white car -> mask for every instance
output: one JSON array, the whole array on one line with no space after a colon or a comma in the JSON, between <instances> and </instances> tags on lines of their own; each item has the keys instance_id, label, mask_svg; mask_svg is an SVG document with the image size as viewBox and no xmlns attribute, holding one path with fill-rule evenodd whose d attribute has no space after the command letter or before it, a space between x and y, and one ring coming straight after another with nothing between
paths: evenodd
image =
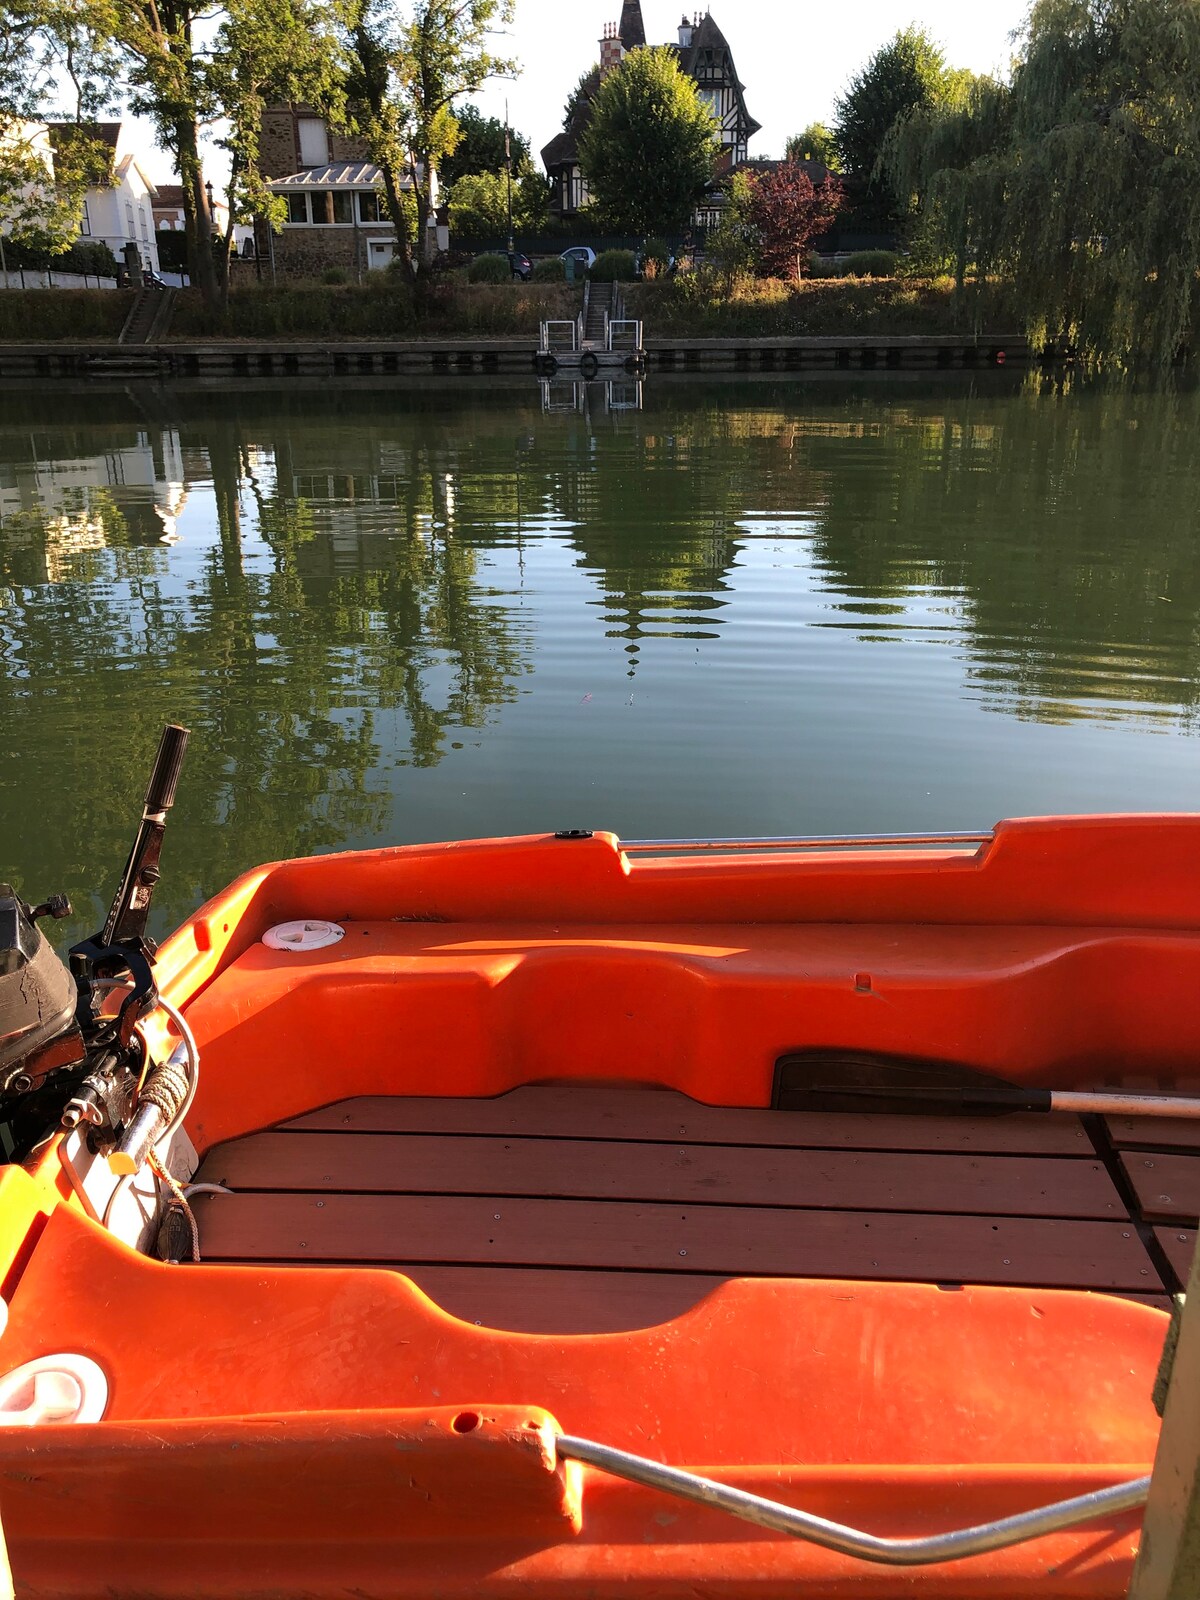
<instances>
[{"instance_id":1,"label":"white car","mask_svg":"<svg viewBox=\"0 0 1200 1600\"><path fill-rule=\"evenodd\" d=\"M577 273L587 272L594 264L597 258L594 250L586 246L574 246L562 252L561 257L564 263L573 262Z\"/></svg>"}]
</instances>

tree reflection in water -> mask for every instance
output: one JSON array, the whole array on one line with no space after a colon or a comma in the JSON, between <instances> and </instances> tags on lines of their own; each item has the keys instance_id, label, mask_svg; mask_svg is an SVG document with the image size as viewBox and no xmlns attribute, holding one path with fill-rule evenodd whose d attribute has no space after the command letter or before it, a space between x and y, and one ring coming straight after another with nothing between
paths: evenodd
<instances>
[{"instance_id":1,"label":"tree reflection in water","mask_svg":"<svg viewBox=\"0 0 1200 1600\"><path fill-rule=\"evenodd\" d=\"M903 667L897 648L920 645L958 663L955 693L1011 718L1193 727L1197 702L1200 502L1192 453L1200 407L1195 391L1143 394L958 377L934 381L766 380L749 384L647 383L642 413L542 416L537 386L315 389L40 391L0 399L0 727L5 845L0 866L36 893L67 889L88 921L123 854L158 722L179 718L196 729L159 913L166 925L252 862L386 837L402 768L434 769L452 746L512 737L506 772L534 793L571 728L548 699L535 726L516 712L530 687L549 693L584 644L616 653L627 681L644 661L719 653L724 672L759 663L812 697L804 714L819 717L818 689L794 678L801 633L866 649L880 684ZM639 775L658 755L632 732L616 757ZM766 701L759 716L764 749L779 733Z\"/></svg>"}]
</instances>

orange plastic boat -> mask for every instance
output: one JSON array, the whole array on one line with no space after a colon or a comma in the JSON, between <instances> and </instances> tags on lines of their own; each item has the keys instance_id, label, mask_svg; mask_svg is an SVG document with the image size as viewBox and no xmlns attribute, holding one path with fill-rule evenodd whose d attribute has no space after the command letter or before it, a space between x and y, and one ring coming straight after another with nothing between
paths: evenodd
<instances>
[{"instance_id":1,"label":"orange plastic boat","mask_svg":"<svg viewBox=\"0 0 1200 1600\"><path fill-rule=\"evenodd\" d=\"M151 957L143 920L174 776L153 791L110 926L73 957L78 1009L0 1037L10 1163L0 1179L0 1243L7 1322L0 1349L0 1506L18 1593L42 1596L769 1596L1118 1597L1127 1590L1159 1423L1150 1397L1172 1294L1188 1271L1200 1188L1200 1128L1183 1097L1200 1092L1200 817L1075 817L1004 822L987 836L855 841L627 845L602 832L406 847L280 863L251 872L201 909ZM54 987L47 948L13 895L9 966ZM102 1016L88 988L108 976Z\"/></svg>"}]
</instances>

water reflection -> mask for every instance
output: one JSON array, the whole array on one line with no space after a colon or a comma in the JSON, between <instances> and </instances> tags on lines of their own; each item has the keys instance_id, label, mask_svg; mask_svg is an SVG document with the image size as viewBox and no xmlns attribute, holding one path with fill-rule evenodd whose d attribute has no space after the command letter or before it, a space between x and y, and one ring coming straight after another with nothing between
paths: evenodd
<instances>
[{"instance_id":1,"label":"water reflection","mask_svg":"<svg viewBox=\"0 0 1200 1600\"><path fill-rule=\"evenodd\" d=\"M171 921L246 865L279 855L398 837L490 832L581 820L633 831L783 832L798 827L977 825L1007 810L1175 803L1196 777L1192 741L1139 744L1148 730L1191 731L1197 703L1200 503L1191 448L1200 414L1197 394L1039 393L1012 380L933 385L858 382L575 386L560 412L545 386L402 388L46 391L0 399L0 736L10 754L0 784L5 830L0 866L38 892L62 888L93 908L98 865L119 859L156 722L180 717L196 729L163 919ZM1094 730L1087 748L1061 741L1082 725ZM1019 727L1063 731L1030 743Z\"/></svg>"}]
</instances>

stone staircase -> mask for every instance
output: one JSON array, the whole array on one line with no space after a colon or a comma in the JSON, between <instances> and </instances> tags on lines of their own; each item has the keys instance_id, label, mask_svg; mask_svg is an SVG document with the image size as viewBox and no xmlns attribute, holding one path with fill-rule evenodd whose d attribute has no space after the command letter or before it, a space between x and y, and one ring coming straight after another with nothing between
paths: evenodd
<instances>
[{"instance_id":1,"label":"stone staircase","mask_svg":"<svg viewBox=\"0 0 1200 1600\"><path fill-rule=\"evenodd\" d=\"M604 349L607 320L617 315L619 306L618 287L616 283L606 284L592 282L589 287L587 314L583 331L583 348Z\"/></svg>"},{"instance_id":2,"label":"stone staircase","mask_svg":"<svg viewBox=\"0 0 1200 1600\"><path fill-rule=\"evenodd\" d=\"M144 286L139 290L117 341L123 345L145 344L162 337L169 323L174 304L175 288L154 284Z\"/></svg>"}]
</instances>

